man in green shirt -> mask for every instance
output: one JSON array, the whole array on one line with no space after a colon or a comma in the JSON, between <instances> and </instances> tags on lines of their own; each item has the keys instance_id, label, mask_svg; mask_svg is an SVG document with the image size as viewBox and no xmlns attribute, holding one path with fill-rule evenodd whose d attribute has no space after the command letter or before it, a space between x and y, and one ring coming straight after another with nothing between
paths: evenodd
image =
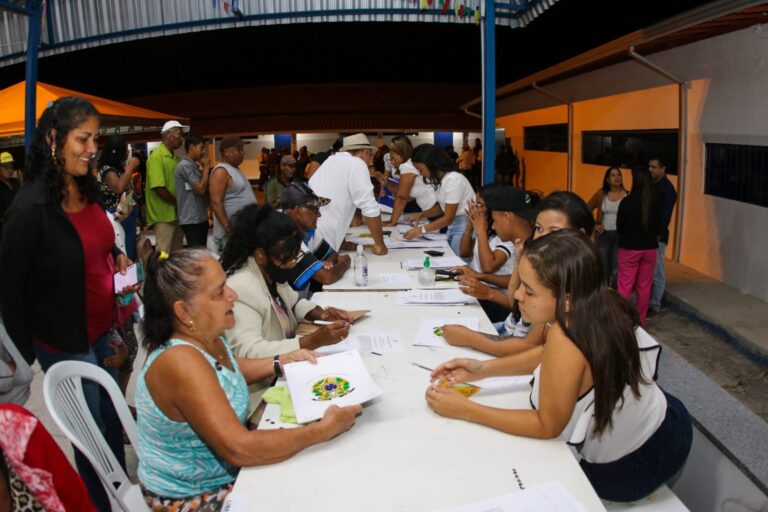
<instances>
[{"instance_id":1,"label":"man in green shirt","mask_svg":"<svg viewBox=\"0 0 768 512\"><path fill-rule=\"evenodd\" d=\"M154 226L157 250L169 253L182 248L183 244L183 232L178 223L178 219L175 194L175 168L179 161L173 152L183 144L183 132L188 131L189 127L181 125L178 121L167 121L161 131L162 143L151 152L146 164L146 200L147 220L148 226Z\"/></svg>"},{"instance_id":2,"label":"man in green shirt","mask_svg":"<svg viewBox=\"0 0 768 512\"><path fill-rule=\"evenodd\" d=\"M280 208L283 190L292 183L296 170L297 163L294 156L286 155L281 158L280 165L280 172L269 180L265 190L265 201L273 208Z\"/></svg>"}]
</instances>

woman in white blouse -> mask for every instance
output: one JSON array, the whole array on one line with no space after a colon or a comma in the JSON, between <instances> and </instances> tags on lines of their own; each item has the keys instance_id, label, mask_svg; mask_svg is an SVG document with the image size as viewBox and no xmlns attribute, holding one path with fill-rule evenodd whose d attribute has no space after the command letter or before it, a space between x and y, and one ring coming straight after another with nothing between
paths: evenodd
<instances>
[{"instance_id":1,"label":"woman in white blouse","mask_svg":"<svg viewBox=\"0 0 768 512\"><path fill-rule=\"evenodd\" d=\"M426 211L433 207L437 202L434 188L426 183L421 173L413 164L411 157L414 149L406 137L402 136L391 141L389 154L391 164L397 169L399 178L393 210L390 219L384 226L394 226L406 210L406 207L410 201L415 200L416 204L421 211Z\"/></svg>"},{"instance_id":2,"label":"woman in white blouse","mask_svg":"<svg viewBox=\"0 0 768 512\"><path fill-rule=\"evenodd\" d=\"M458 170L457 164L443 151L430 144L422 144L415 149L411 159L414 165L422 174L426 182L432 185L436 193L437 203L431 208L412 217L411 222L416 226L404 234L404 238L412 239L431 231L438 231L447 226L448 243L455 254L459 255L461 238L467 223L466 209L475 197L475 193L470 183ZM422 218L440 217L423 225L418 225Z\"/></svg>"}]
</instances>

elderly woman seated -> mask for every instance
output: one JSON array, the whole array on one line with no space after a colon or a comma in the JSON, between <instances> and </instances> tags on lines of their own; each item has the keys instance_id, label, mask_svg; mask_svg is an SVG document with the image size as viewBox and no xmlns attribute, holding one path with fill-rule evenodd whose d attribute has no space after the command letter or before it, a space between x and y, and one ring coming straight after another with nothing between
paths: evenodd
<instances>
[{"instance_id":1,"label":"elderly woman seated","mask_svg":"<svg viewBox=\"0 0 768 512\"><path fill-rule=\"evenodd\" d=\"M308 300L300 298L286 281L288 274L285 270L292 268L303 256L301 246L304 235L288 216L267 206L250 205L237 213L233 218L227 244L224 249L221 262L228 276L227 285L237 293L234 309L237 324L227 330L226 334L237 357L262 357L278 355L302 348L311 350L343 340L349 333L351 317L348 312L331 307L324 309ZM320 320L330 323L304 336L297 336L298 322ZM270 383L268 379L251 387L252 406L256 407L262 393Z\"/></svg>"},{"instance_id":2,"label":"elderly woman seated","mask_svg":"<svg viewBox=\"0 0 768 512\"><path fill-rule=\"evenodd\" d=\"M149 262L145 287L145 317L143 327L148 358L136 384L136 404L138 412L139 462L138 474L146 500L152 510L185 510L193 504L205 510L217 510L232 487L240 467L274 463L287 459L308 446L327 441L351 428L360 407L331 407L320 421L302 428L285 430L249 431L245 425L249 399L247 384L281 373L282 364L302 360L314 361L314 354L308 350L292 351L277 358L247 359L236 358L221 332L236 325L233 310L237 295L227 284L226 277L219 263L203 249L184 249L163 260L155 254Z\"/></svg>"}]
</instances>

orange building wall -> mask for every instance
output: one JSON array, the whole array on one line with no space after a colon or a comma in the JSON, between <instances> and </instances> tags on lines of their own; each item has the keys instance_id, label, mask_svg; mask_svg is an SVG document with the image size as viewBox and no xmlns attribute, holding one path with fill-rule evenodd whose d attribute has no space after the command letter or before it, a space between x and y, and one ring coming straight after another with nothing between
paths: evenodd
<instances>
[{"instance_id":1,"label":"orange building wall","mask_svg":"<svg viewBox=\"0 0 768 512\"><path fill-rule=\"evenodd\" d=\"M510 138L513 149L517 152L522 165L523 158L526 166L526 188L530 190L538 190L546 194L556 190L565 190L567 185L567 153L562 153L535 151L526 151L523 147L523 127L528 126L567 123L567 106L557 106L549 108L498 118L496 124L498 128L504 128L506 137Z\"/></svg>"}]
</instances>

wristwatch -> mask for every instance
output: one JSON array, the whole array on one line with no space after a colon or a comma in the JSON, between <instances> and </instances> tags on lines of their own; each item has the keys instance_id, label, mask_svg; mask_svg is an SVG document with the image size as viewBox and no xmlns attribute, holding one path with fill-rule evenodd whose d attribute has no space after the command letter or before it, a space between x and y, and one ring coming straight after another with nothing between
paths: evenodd
<instances>
[{"instance_id":1,"label":"wristwatch","mask_svg":"<svg viewBox=\"0 0 768 512\"><path fill-rule=\"evenodd\" d=\"M275 374L277 378L283 377L283 373L279 359L279 355L275 355L273 361L273 366Z\"/></svg>"},{"instance_id":2,"label":"wristwatch","mask_svg":"<svg viewBox=\"0 0 768 512\"><path fill-rule=\"evenodd\" d=\"M422 234L426 234L427 232L426 228L426 224L425 224L421 226L421 232Z\"/></svg>"}]
</instances>

